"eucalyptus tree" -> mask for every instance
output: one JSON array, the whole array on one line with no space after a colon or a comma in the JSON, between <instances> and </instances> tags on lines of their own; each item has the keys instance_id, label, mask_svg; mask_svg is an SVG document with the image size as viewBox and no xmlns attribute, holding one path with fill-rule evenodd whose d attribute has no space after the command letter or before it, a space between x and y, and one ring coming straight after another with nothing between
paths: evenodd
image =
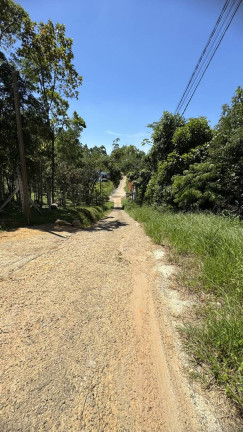
<instances>
[{"instance_id":1,"label":"eucalyptus tree","mask_svg":"<svg viewBox=\"0 0 243 432\"><path fill-rule=\"evenodd\" d=\"M19 158L16 124L16 120L14 108L14 100L11 71L13 66L11 62L7 60L3 53L0 53L0 162L0 194L3 199L4 181L7 186L10 193L12 191L14 182L16 175L16 164L18 164ZM27 164L29 173L32 179L32 183L37 174L37 167L41 149L41 141L45 139L47 135L47 129L44 121L42 105L34 96L31 91L31 85L27 80L19 77L19 99L22 118L22 125L25 144L25 152L28 163Z\"/></svg>"},{"instance_id":2,"label":"eucalyptus tree","mask_svg":"<svg viewBox=\"0 0 243 432\"><path fill-rule=\"evenodd\" d=\"M51 146L51 177L52 199L54 202L55 186L55 142L56 138L68 120L68 116L67 111L69 106L68 98L78 98L78 89L82 82L82 78L77 72L73 63L72 39L67 37L65 33L65 25L57 23L55 24L50 20L46 23L36 23L29 21L25 23L24 31L21 36L22 43L17 52L17 59L23 74L29 79L32 84L33 91L37 93L44 108L46 122L50 130L50 134L49 138Z\"/></svg>"},{"instance_id":3,"label":"eucalyptus tree","mask_svg":"<svg viewBox=\"0 0 243 432\"><path fill-rule=\"evenodd\" d=\"M82 181L82 171L84 163L83 159L84 155L83 147L80 141L80 137L83 130L86 126L84 121L75 110L73 116L67 120L65 126L61 131L56 140L56 153L57 167L56 171L57 183L61 191L63 205L66 206L66 194L71 192L71 196L73 197L77 196L79 190L79 186Z\"/></svg>"},{"instance_id":4,"label":"eucalyptus tree","mask_svg":"<svg viewBox=\"0 0 243 432\"><path fill-rule=\"evenodd\" d=\"M23 34L26 23L30 22L30 18L27 12L20 5L16 3L12 0L1 0L0 5L0 44L3 50L8 51L16 42L20 43L22 32Z\"/></svg>"}]
</instances>

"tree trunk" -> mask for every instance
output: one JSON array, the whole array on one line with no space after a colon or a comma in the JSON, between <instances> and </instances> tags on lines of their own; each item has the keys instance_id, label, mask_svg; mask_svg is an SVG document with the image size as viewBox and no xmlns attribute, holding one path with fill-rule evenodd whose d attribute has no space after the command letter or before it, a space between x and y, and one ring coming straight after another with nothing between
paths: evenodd
<instances>
[{"instance_id":1,"label":"tree trunk","mask_svg":"<svg viewBox=\"0 0 243 432\"><path fill-rule=\"evenodd\" d=\"M42 208L43 202L43 174L42 163L42 159L40 162L40 180L39 191L40 191L39 195L39 199L40 203L39 201L40 208Z\"/></svg>"},{"instance_id":2,"label":"tree trunk","mask_svg":"<svg viewBox=\"0 0 243 432\"><path fill-rule=\"evenodd\" d=\"M8 194L11 194L11 185L10 178L7 174L6 174L5 178L6 176L7 190Z\"/></svg>"},{"instance_id":3,"label":"tree trunk","mask_svg":"<svg viewBox=\"0 0 243 432\"><path fill-rule=\"evenodd\" d=\"M3 169L4 168L0 167L0 201L4 201L4 182Z\"/></svg>"},{"instance_id":4,"label":"tree trunk","mask_svg":"<svg viewBox=\"0 0 243 432\"><path fill-rule=\"evenodd\" d=\"M17 131L19 146L20 159L21 169L21 179L23 190L23 212L26 218L27 224L31 223L30 222L30 209L29 196L27 176L25 156L24 149L24 145L22 129L20 110L18 91L17 76L17 72L13 70L12 75L14 95L15 110L16 116Z\"/></svg>"},{"instance_id":5,"label":"tree trunk","mask_svg":"<svg viewBox=\"0 0 243 432\"><path fill-rule=\"evenodd\" d=\"M51 142L51 181L52 199L52 203L56 202L55 201L55 146L54 148L55 140L54 133L52 133Z\"/></svg>"},{"instance_id":6,"label":"tree trunk","mask_svg":"<svg viewBox=\"0 0 243 432\"><path fill-rule=\"evenodd\" d=\"M63 189L63 198L62 196L63 202L63 207L66 208L66 191L64 187Z\"/></svg>"},{"instance_id":7,"label":"tree trunk","mask_svg":"<svg viewBox=\"0 0 243 432\"><path fill-rule=\"evenodd\" d=\"M48 206L50 209L51 205L51 202L50 191L48 182L46 186L47 194L47 200Z\"/></svg>"}]
</instances>

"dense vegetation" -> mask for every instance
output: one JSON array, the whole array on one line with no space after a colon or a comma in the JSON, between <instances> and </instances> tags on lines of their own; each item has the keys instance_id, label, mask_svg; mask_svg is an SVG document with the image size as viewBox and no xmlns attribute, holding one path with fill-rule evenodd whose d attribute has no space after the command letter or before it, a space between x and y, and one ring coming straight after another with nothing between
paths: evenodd
<instances>
[{"instance_id":1,"label":"dense vegetation","mask_svg":"<svg viewBox=\"0 0 243 432\"><path fill-rule=\"evenodd\" d=\"M49 21L37 23L32 21L26 11L12 0L2 0L0 7L0 139L0 207L15 190L18 172L20 172L20 161L13 90L12 71L18 69L18 88L28 181L29 195L41 209L54 202L59 202L60 207L101 205L107 200L110 191L106 191L106 184L101 184L101 172L109 172L109 178L112 183L111 190L119 183L122 173L135 168L140 154L144 154L132 146L119 147L119 139L114 140L112 154L108 155L104 146L89 148L80 141L82 132L86 125L80 114L75 111L71 116L69 110L69 98L78 98L82 78L76 70L73 61L72 40L65 35L65 25ZM2 225L8 226L7 219L19 219L20 196L19 191L0 215ZM32 223L36 220L35 211L32 211Z\"/></svg>"},{"instance_id":2,"label":"dense vegetation","mask_svg":"<svg viewBox=\"0 0 243 432\"><path fill-rule=\"evenodd\" d=\"M191 211L200 210L209 210L217 213L222 212L233 215L243 216L243 154L242 150L243 142L243 89L238 87L230 105L224 105L221 117L215 128L211 129L206 118L202 117L186 120L180 116L165 112L159 121L152 124L151 149L146 157L141 170L134 170L129 175L137 190L137 202L154 205L165 205L175 210Z\"/></svg>"}]
</instances>

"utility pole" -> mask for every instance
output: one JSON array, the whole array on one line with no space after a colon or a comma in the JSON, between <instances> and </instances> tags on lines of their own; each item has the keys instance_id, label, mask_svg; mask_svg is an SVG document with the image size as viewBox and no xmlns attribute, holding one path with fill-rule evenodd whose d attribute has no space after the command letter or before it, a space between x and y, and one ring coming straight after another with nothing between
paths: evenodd
<instances>
[{"instance_id":1,"label":"utility pole","mask_svg":"<svg viewBox=\"0 0 243 432\"><path fill-rule=\"evenodd\" d=\"M20 159L21 171L21 177L23 189L23 200L22 204L23 212L26 218L27 224L30 224L30 206L28 189L27 174L25 158L24 149L24 145L22 129L20 110L17 79L17 72L13 70L12 76L14 95L15 110L16 114L17 131L19 146Z\"/></svg>"}]
</instances>

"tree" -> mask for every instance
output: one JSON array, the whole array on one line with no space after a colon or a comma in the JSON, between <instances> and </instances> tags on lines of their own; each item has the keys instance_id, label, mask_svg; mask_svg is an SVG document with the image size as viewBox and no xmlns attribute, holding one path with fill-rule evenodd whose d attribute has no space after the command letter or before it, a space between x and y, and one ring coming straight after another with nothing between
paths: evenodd
<instances>
[{"instance_id":1,"label":"tree","mask_svg":"<svg viewBox=\"0 0 243 432\"><path fill-rule=\"evenodd\" d=\"M20 41L23 32L26 24L30 22L29 14L18 4L17 4L12 0L1 0L0 5L0 45L6 50L10 48L15 44L16 40Z\"/></svg>"},{"instance_id":2,"label":"tree","mask_svg":"<svg viewBox=\"0 0 243 432\"><path fill-rule=\"evenodd\" d=\"M182 175L184 170L187 170L191 164L198 163L208 155L208 148L207 141L211 140L213 134L206 119L201 117L202 118L192 118L183 126L179 127L175 130L171 141L174 149L163 161L159 161L157 169L153 174L148 184L145 196L146 200L151 203L155 203L160 206L163 203L174 205L174 201L172 191L172 187L173 177L176 175Z\"/></svg>"},{"instance_id":3,"label":"tree","mask_svg":"<svg viewBox=\"0 0 243 432\"><path fill-rule=\"evenodd\" d=\"M119 147L119 146L113 149L110 156L111 161L115 164L118 169L126 175L129 171L133 171L134 169L138 170L142 160L144 158L145 154L144 152L138 149L135 146L131 145L129 146L125 146Z\"/></svg>"},{"instance_id":4,"label":"tree","mask_svg":"<svg viewBox=\"0 0 243 432\"><path fill-rule=\"evenodd\" d=\"M149 153L154 171L157 169L158 162L165 160L168 154L174 150L174 145L172 140L175 130L185 125L185 121L183 117L178 114L174 115L166 111L165 110L160 120L147 126L153 129L152 138L153 145Z\"/></svg>"},{"instance_id":5,"label":"tree","mask_svg":"<svg viewBox=\"0 0 243 432\"><path fill-rule=\"evenodd\" d=\"M14 102L12 78L12 63L7 60L3 53L0 53L0 157L1 163L0 170L1 198L3 198L3 184L5 179L9 192L12 192L16 175L16 170L19 159L19 154L16 130L16 122L14 106ZM22 122L23 134L25 145L25 153L28 164L28 171L32 178L32 184L36 176L39 153L41 145L41 140L47 138L48 130L44 121L42 106L31 92L31 84L19 76L18 84L19 90L19 98L22 117Z\"/></svg>"},{"instance_id":6,"label":"tree","mask_svg":"<svg viewBox=\"0 0 243 432\"><path fill-rule=\"evenodd\" d=\"M84 121L75 110L72 118L66 119L65 126L60 132L56 140L56 144L57 162L64 161L70 164L70 165L74 165L78 164L80 155L84 154L81 152L80 154L81 146L79 139L83 130L86 126Z\"/></svg>"},{"instance_id":7,"label":"tree","mask_svg":"<svg viewBox=\"0 0 243 432\"><path fill-rule=\"evenodd\" d=\"M231 106L227 105L223 106L222 114L218 123L215 129L215 133L209 151L210 159L218 168L219 176L219 180L221 187L221 193L224 197L224 207L237 213L238 214L243 214L243 144L243 88L238 87L232 99Z\"/></svg>"},{"instance_id":8,"label":"tree","mask_svg":"<svg viewBox=\"0 0 243 432\"><path fill-rule=\"evenodd\" d=\"M200 146L212 140L213 133L210 127L206 118L204 117L200 117L198 118L190 118L188 122L182 127L176 129L172 139L176 152L181 155L187 153L192 149L196 147Z\"/></svg>"},{"instance_id":9,"label":"tree","mask_svg":"<svg viewBox=\"0 0 243 432\"><path fill-rule=\"evenodd\" d=\"M223 106L222 114L210 142L207 146L207 151L201 159L200 163L196 161L180 174L174 177L172 187L172 194L174 197L174 201L181 209L210 209L216 211L228 210L236 214L243 214L243 154L242 150L243 146L243 89L238 88L232 99L232 104ZM180 138L180 131L176 138Z\"/></svg>"},{"instance_id":10,"label":"tree","mask_svg":"<svg viewBox=\"0 0 243 432\"><path fill-rule=\"evenodd\" d=\"M81 169L83 166L83 147L79 140L81 133L86 126L84 120L80 117L76 111L73 112L73 117L66 120L65 128L62 129L56 140L56 160L57 164L56 173L56 181L62 192L62 199L64 207L66 206L66 193L71 192L73 202L75 201L75 197L78 193L79 185L81 182Z\"/></svg>"},{"instance_id":11,"label":"tree","mask_svg":"<svg viewBox=\"0 0 243 432\"><path fill-rule=\"evenodd\" d=\"M40 99L43 104L46 118L50 130L51 152L52 186L52 199L54 202L55 166L55 139L67 120L68 98L78 97L78 88L82 82L82 77L79 76L73 64L72 39L66 37L65 32L65 26L58 23L54 25L50 20L45 24L42 22L38 23L34 23L30 21L26 23L24 33L22 33L22 45L17 51L18 60L22 72L30 81L33 85L33 90L39 94Z\"/></svg>"},{"instance_id":12,"label":"tree","mask_svg":"<svg viewBox=\"0 0 243 432\"><path fill-rule=\"evenodd\" d=\"M94 194L96 184L100 177L101 171L106 170L108 165L109 158L107 154L104 146L99 147L95 145L93 148L89 148L86 146L84 146L84 164L82 172L83 180L83 188L85 195L85 199L88 205L90 203Z\"/></svg>"},{"instance_id":13,"label":"tree","mask_svg":"<svg viewBox=\"0 0 243 432\"><path fill-rule=\"evenodd\" d=\"M117 139L114 139L112 144L113 150L114 151L118 150L119 148L119 146L120 138L115 138Z\"/></svg>"},{"instance_id":14,"label":"tree","mask_svg":"<svg viewBox=\"0 0 243 432\"><path fill-rule=\"evenodd\" d=\"M224 200L220 192L220 185L218 181L219 178L216 166L209 162L204 162L200 163L196 163L190 166L189 170L185 170L182 175L178 175L174 177L171 190L174 201L180 209L187 210L203 210L207 209L214 210L217 206L222 205Z\"/></svg>"}]
</instances>

